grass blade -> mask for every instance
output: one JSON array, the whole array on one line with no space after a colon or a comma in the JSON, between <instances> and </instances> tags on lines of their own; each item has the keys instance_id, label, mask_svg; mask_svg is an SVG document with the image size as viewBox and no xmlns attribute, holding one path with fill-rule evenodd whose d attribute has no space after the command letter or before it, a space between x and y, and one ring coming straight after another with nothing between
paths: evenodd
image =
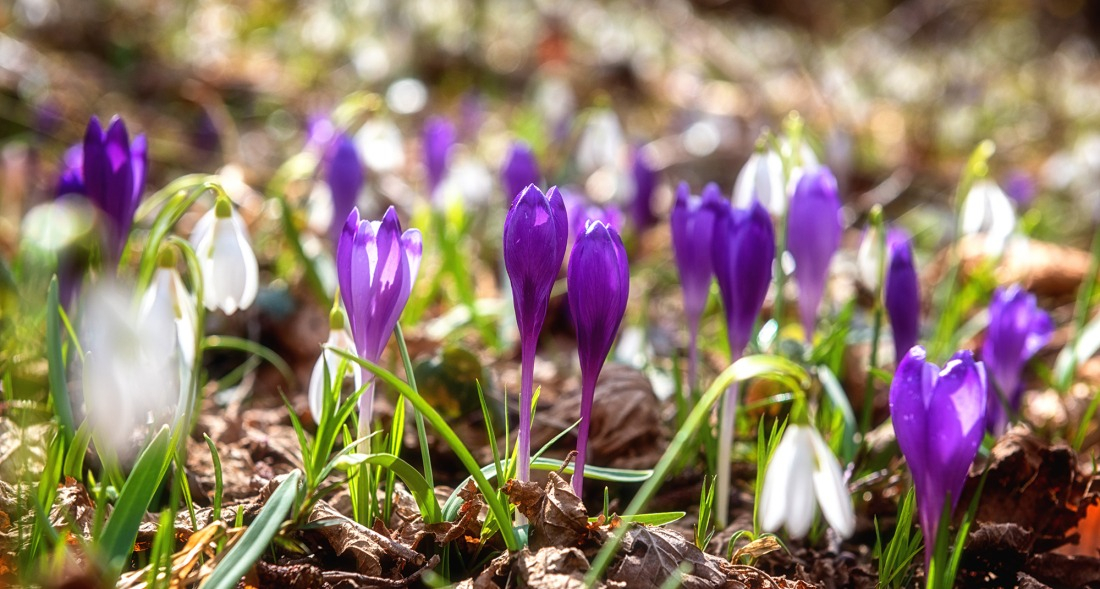
<instances>
[{"instance_id":1,"label":"grass blade","mask_svg":"<svg viewBox=\"0 0 1100 589\"><path fill-rule=\"evenodd\" d=\"M114 509L98 542L106 561L108 570L114 575L118 574L133 548L140 524L170 464L170 439L168 427L164 425L138 458L130 475L122 487Z\"/></svg>"}]
</instances>

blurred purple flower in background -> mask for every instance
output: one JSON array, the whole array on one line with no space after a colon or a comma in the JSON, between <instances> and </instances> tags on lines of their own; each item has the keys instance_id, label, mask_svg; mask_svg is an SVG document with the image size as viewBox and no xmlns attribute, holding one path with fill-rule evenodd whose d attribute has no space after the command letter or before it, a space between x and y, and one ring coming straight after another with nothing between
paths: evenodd
<instances>
[{"instance_id":1,"label":"blurred purple flower in background","mask_svg":"<svg viewBox=\"0 0 1100 589\"><path fill-rule=\"evenodd\" d=\"M798 183L790 204L787 220L787 247L795 262L794 276L799 288L798 304L800 317L807 341L812 343L819 306L822 300L832 258L839 247L841 232L839 216L840 204L838 196L836 179L826 166L806 171Z\"/></svg>"},{"instance_id":2,"label":"blurred purple flower in background","mask_svg":"<svg viewBox=\"0 0 1100 589\"><path fill-rule=\"evenodd\" d=\"M330 227L330 234L335 244L339 241L344 222L356 204L365 179L364 168L357 149L351 137L344 133L338 133L331 143L327 165L326 181L331 193L333 212Z\"/></svg>"},{"instance_id":3,"label":"blurred purple flower in background","mask_svg":"<svg viewBox=\"0 0 1100 589\"><path fill-rule=\"evenodd\" d=\"M567 272L568 301L576 332L582 379L581 421L578 436L576 467L572 482L574 492L581 497L593 398L597 380L616 336L625 312L629 293L629 269L625 248L618 233L608 223L598 220L587 220L584 232L578 235L570 256Z\"/></svg>"},{"instance_id":4,"label":"blurred purple flower in background","mask_svg":"<svg viewBox=\"0 0 1100 589\"><path fill-rule=\"evenodd\" d=\"M1038 190L1037 184L1033 176L1022 170L1017 169L1010 172L1003 180L1004 190L1005 194L1015 202L1021 211L1026 209L1031 206L1037 194Z\"/></svg>"},{"instance_id":5,"label":"blurred purple flower in background","mask_svg":"<svg viewBox=\"0 0 1100 589\"><path fill-rule=\"evenodd\" d=\"M402 233L400 222L392 205L380 221L361 220L357 207L352 209L346 220L337 250L337 270L340 292L349 320L356 351L360 357L374 363L378 362L407 302L416 279L422 255L422 238L419 229L408 229ZM363 373L363 380L371 382L359 401L360 419L359 432L361 436L369 432L373 409L373 376Z\"/></svg>"},{"instance_id":6,"label":"blurred purple flower in background","mask_svg":"<svg viewBox=\"0 0 1100 589\"><path fill-rule=\"evenodd\" d=\"M520 428L518 436L518 476L521 481L529 481L530 443L530 411L533 400L533 370L537 341L543 325L552 288L561 268L568 240L568 220L564 201L557 188L553 187L545 194L534 185L529 185L514 200L506 217L503 233L503 256L512 291L515 312L520 334L521 356Z\"/></svg>"},{"instance_id":7,"label":"blurred purple flower in background","mask_svg":"<svg viewBox=\"0 0 1100 589\"><path fill-rule=\"evenodd\" d=\"M887 257L883 290L883 303L892 329L895 348L895 361L899 362L918 341L920 334L921 315L920 286L909 237L902 229L890 229L887 234Z\"/></svg>"},{"instance_id":8,"label":"blurred purple flower in background","mask_svg":"<svg viewBox=\"0 0 1100 589\"><path fill-rule=\"evenodd\" d=\"M89 122L84 138L82 170L83 193L104 215L106 226L107 259L112 262L118 262L128 237L144 186L147 164L147 146L145 136L139 133L131 142L124 122L117 116L112 119L105 132L97 117L93 116Z\"/></svg>"},{"instance_id":9,"label":"blurred purple flower in background","mask_svg":"<svg viewBox=\"0 0 1100 589\"><path fill-rule=\"evenodd\" d=\"M425 123L422 136L424 162L427 175L429 194L434 198L436 191L446 174L450 158L451 151L457 140L457 134L454 126L447 118L435 116L428 119Z\"/></svg>"},{"instance_id":10,"label":"blurred purple flower in background","mask_svg":"<svg viewBox=\"0 0 1100 589\"><path fill-rule=\"evenodd\" d=\"M890 391L890 412L898 444L907 461L914 480L918 513L925 540L926 570L934 550L941 515L950 497L949 509L953 512L960 498L970 467L976 456L985 431L987 400L985 369L981 362L975 362L970 351L958 351L945 365L942 371L935 365L926 361L926 351L915 345L899 363Z\"/></svg>"},{"instance_id":11,"label":"blurred purple flower in background","mask_svg":"<svg viewBox=\"0 0 1100 589\"><path fill-rule=\"evenodd\" d=\"M617 232L622 232L624 221L622 211L612 203L608 203L602 206L594 204L583 194L568 188L564 188L560 190L564 201L569 221L569 236L571 240L577 237L586 230L587 221L594 220L606 223Z\"/></svg>"},{"instance_id":12,"label":"blurred purple flower in background","mask_svg":"<svg viewBox=\"0 0 1100 589\"><path fill-rule=\"evenodd\" d=\"M1049 314L1037 306L1035 296L1015 284L1006 288L1000 287L995 290L989 308L989 323L982 349L982 360L988 368L994 386L989 387L988 412L988 429L997 436L1005 430L1009 416L1006 407L1013 412L1019 410L1022 394L1021 375L1027 361L1040 349L1050 341L1054 326Z\"/></svg>"},{"instance_id":13,"label":"blurred purple flower in background","mask_svg":"<svg viewBox=\"0 0 1100 589\"><path fill-rule=\"evenodd\" d=\"M540 184L541 175L535 155L529 145L522 141L514 141L510 146L501 167L501 178L508 206L527 186Z\"/></svg>"},{"instance_id":14,"label":"blurred purple flower in background","mask_svg":"<svg viewBox=\"0 0 1100 589\"><path fill-rule=\"evenodd\" d=\"M634 193L631 207L635 229L640 230L650 227L657 222L657 217L653 209L653 199L658 179L658 173L652 166L643 149L639 148L634 151L633 156L632 170L634 183Z\"/></svg>"},{"instance_id":15,"label":"blurred purple flower in background","mask_svg":"<svg viewBox=\"0 0 1100 589\"><path fill-rule=\"evenodd\" d=\"M83 143L78 143L71 146L64 154L59 172L59 178L55 193L58 198L71 194L83 195L85 192L83 174Z\"/></svg>"},{"instance_id":16,"label":"blurred purple flower in background","mask_svg":"<svg viewBox=\"0 0 1100 589\"><path fill-rule=\"evenodd\" d=\"M724 205L719 189L716 184L710 183L704 189L701 197L691 195L687 184L682 182L677 188L676 199L670 218L672 245L683 291L684 309L689 336L688 351L688 376L687 391L696 386L697 363L697 339L700 319L706 304L714 274L712 259L712 238L717 211Z\"/></svg>"}]
</instances>

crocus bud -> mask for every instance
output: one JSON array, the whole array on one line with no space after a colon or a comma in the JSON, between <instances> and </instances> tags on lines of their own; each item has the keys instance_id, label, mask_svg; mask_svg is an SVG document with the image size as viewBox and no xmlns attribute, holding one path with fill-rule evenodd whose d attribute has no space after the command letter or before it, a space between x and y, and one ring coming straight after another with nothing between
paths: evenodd
<instances>
[{"instance_id":1,"label":"crocus bud","mask_svg":"<svg viewBox=\"0 0 1100 589\"><path fill-rule=\"evenodd\" d=\"M626 309L629 291L629 272L625 248L617 232L605 222L589 220L583 233L579 235L571 253L567 272L568 300L577 336L582 378L581 422L578 437L576 466L572 487L579 497L581 493L592 405L596 382L615 338Z\"/></svg>"},{"instance_id":2,"label":"crocus bud","mask_svg":"<svg viewBox=\"0 0 1100 589\"><path fill-rule=\"evenodd\" d=\"M250 244L244 222L233 208L227 197L219 196L214 208L206 213L195 225L190 240L201 265L203 280L203 298L205 307L209 310L221 309L228 316L240 309L247 309L254 301L258 291L258 263Z\"/></svg>"},{"instance_id":3,"label":"crocus bud","mask_svg":"<svg viewBox=\"0 0 1100 589\"><path fill-rule=\"evenodd\" d=\"M687 183L682 183L677 187L676 198L670 220L673 251L680 276L684 302L684 309L689 336L688 388L695 386L697 358L696 344L700 318L705 307L714 273L712 259L712 239L716 213L724 203L716 184L709 184L704 188L702 197L691 196Z\"/></svg>"},{"instance_id":4,"label":"crocus bud","mask_svg":"<svg viewBox=\"0 0 1100 589\"><path fill-rule=\"evenodd\" d=\"M425 124L422 137L424 154L424 159L427 175L429 192L433 197L446 173L452 148L456 142L456 130L450 121L441 117L431 117Z\"/></svg>"},{"instance_id":5,"label":"crocus bud","mask_svg":"<svg viewBox=\"0 0 1100 589\"><path fill-rule=\"evenodd\" d=\"M783 164L779 155L774 150L766 149L760 151L756 151L750 156L736 179L733 192L733 205L738 208L747 209L752 201L758 201L773 215L780 217L785 213L787 206L787 197L783 177Z\"/></svg>"},{"instance_id":6,"label":"crocus bud","mask_svg":"<svg viewBox=\"0 0 1100 589\"><path fill-rule=\"evenodd\" d=\"M340 133L335 138L332 144L326 179L331 192L332 206L332 219L330 225L330 234L334 243L338 242L344 223L357 201L364 182L364 170L359 154L351 137L344 133Z\"/></svg>"},{"instance_id":7,"label":"crocus bud","mask_svg":"<svg viewBox=\"0 0 1100 589\"><path fill-rule=\"evenodd\" d=\"M787 246L795 262L794 277L799 287L799 310L806 340L812 341L819 306L823 296L832 257L838 249L841 235L839 215L840 204L838 199L836 179L827 167L822 166L805 172L798 183L791 201L787 221Z\"/></svg>"},{"instance_id":8,"label":"crocus bud","mask_svg":"<svg viewBox=\"0 0 1100 589\"><path fill-rule=\"evenodd\" d=\"M104 215L107 227L107 248L112 260L118 260L128 237L143 189L147 164L147 147L144 135L137 135L131 144L125 124L119 117L113 118L107 130L103 130L98 119L93 116L89 122L84 138L82 167L84 192Z\"/></svg>"},{"instance_id":9,"label":"crocus bud","mask_svg":"<svg viewBox=\"0 0 1100 589\"><path fill-rule=\"evenodd\" d=\"M816 509L815 503L820 504L825 519L841 538L847 538L854 532L855 516L841 467L837 460L814 427L796 424L788 426L767 467L759 503L760 525L766 531L773 532L785 525L791 538L802 538L810 531Z\"/></svg>"},{"instance_id":10,"label":"crocus bud","mask_svg":"<svg viewBox=\"0 0 1100 589\"><path fill-rule=\"evenodd\" d=\"M980 180L974 184L964 200L961 209L960 229L964 235L975 234L984 234L984 250L987 255L1002 255L1009 238L1015 229L1016 223L1016 213L1011 201L997 184L989 180Z\"/></svg>"},{"instance_id":11,"label":"crocus bud","mask_svg":"<svg viewBox=\"0 0 1100 589\"><path fill-rule=\"evenodd\" d=\"M307 394L311 415L315 423L319 424L323 413L326 389L325 374L327 369L329 382L326 386L330 392L335 392L336 398L334 406L339 403L339 394L342 389L342 381L338 381L341 359L332 349L339 349L352 354L356 353L354 342L345 327L343 314L338 305L330 312L330 332L325 348L319 356L312 371ZM362 386L362 372L348 365L343 380L352 379L356 390Z\"/></svg>"},{"instance_id":12,"label":"crocus bud","mask_svg":"<svg viewBox=\"0 0 1100 589\"><path fill-rule=\"evenodd\" d=\"M509 205L527 186L539 184L541 176L536 158L529 145L521 141L515 141L511 145L501 168L501 176L506 198Z\"/></svg>"},{"instance_id":13,"label":"crocus bud","mask_svg":"<svg viewBox=\"0 0 1100 589\"><path fill-rule=\"evenodd\" d=\"M775 258L775 231L768 213L759 202L753 202L748 210L734 209L723 198L707 205L716 212L712 240L712 261L727 319L729 342L733 359L739 358L748 344L754 323L763 305L772 276L773 262Z\"/></svg>"},{"instance_id":14,"label":"crocus bud","mask_svg":"<svg viewBox=\"0 0 1100 589\"><path fill-rule=\"evenodd\" d=\"M422 255L422 237L418 229L410 229L402 233L400 222L392 205L380 221L361 220L357 206L347 217L337 250L336 266L340 292L349 319L356 352L361 358L373 362L378 362L406 304L417 276ZM369 431L373 408L373 388L360 396L360 435Z\"/></svg>"},{"instance_id":15,"label":"crocus bud","mask_svg":"<svg viewBox=\"0 0 1100 589\"><path fill-rule=\"evenodd\" d=\"M643 149L635 149L632 168L634 184L634 195L632 203L633 218L636 228L645 229L656 223L657 218L653 208L653 198L658 179L658 173L653 167Z\"/></svg>"},{"instance_id":16,"label":"crocus bud","mask_svg":"<svg viewBox=\"0 0 1100 589\"><path fill-rule=\"evenodd\" d=\"M892 230L887 233L887 262L883 292L883 302L892 329L895 348L895 358L898 362L919 340L921 318L920 285L914 261L912 247L908 237L902 230Z\"/></svg>"},{"instance_id":17,"label":"crocus bud","mask_svg":"<svg viewBox=\"0 0 1100 589\"><path fill-rule=\"evenodd\" d=\"M560 270L568 240L568 221L564 200L555 186L545 194L532 184L522 191L513 202L505 220L503 235L503 257L511 286L516 317L520 332L521 358L520 427L518 438L518 476L521 481L529 480L530 435L530 409L533 402L533 385L532 374L537 340L543 324L553 284Z\"/></svg>"},{"instance_id":18,"label":"crocus bud","mask_svg":"<svg viewBox=\"0 0 1100 589\"><path fill-rule=\"evenodd\" d=\"M953 512L958 502L970 468L977 454L985 430L987 403L987 386L985 369L981 362L975 362L970 351L959 351L945 365L942 371L935 365L926 361L926 352L921 346L914 346L900 362L890 388L890 411L898 445L908 464L914 480L918 513L925 539L926 568L934 550L941 515L946 507Z\"/></svg>"},{"instance_id":19,"label":"crocus bud","mask_svg":"<svg viewBox=\"0 0 1100 589\"><path fill-rule=\"evenodd\" d=\"M1049 342L1053 331L1053 324L1049 315L1037 306L1035 296L1022 289L1018 284L1006 288L1000 287L995 290L989 309L990 321L982 349L982 357L995 387L989 387L988 411L988 430L995 434L1003 433L1008 419L1005 404L1014 412L1019 409L1022 394L1021 375L1026 362L1040 349Z\"/></svg>"}]
</instances>

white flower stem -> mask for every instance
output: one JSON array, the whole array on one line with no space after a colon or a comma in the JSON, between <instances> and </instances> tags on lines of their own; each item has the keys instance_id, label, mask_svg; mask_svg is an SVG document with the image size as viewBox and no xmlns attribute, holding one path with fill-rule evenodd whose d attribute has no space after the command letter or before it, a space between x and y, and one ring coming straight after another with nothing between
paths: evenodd
<instances>
[{"instance_id":1,"label":"white flower stem","mask_svg":"<svg viewBox=\"0 0 1100 589\"><path fill-rule=\"evenodd\" d=\"M717 474L717 487L716 496L717 500L716 515L718 529L724 529L729 523L729 495L731 479L731 458L735 424L736 410L739 399L739 385L735 383L726 390L721 404L719 424Z\"/></svg>"}]
</instances>

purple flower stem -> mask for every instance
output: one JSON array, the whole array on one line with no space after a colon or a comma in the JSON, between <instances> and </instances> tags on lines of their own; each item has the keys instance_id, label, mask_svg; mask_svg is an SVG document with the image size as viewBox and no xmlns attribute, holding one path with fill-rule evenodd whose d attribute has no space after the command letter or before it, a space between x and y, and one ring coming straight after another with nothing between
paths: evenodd
<instances>
[{"instance_id":1,"label":"purple flower stem","mask_svg":"<svg viewBox=\"0 0 1100 589\"><path fill-rule=\"evenodd\" d=\"M578 497L582 497L584 468L586 463L588 437L591 423L591 412L596 382L596 378L586 374L583 379L582 390L581 421L579 427L577 453L575 460L575 468L572 480L573 491Z\"/></svg>"},{"instance_id":2,"label":"purple flower stem","mask_svg":"<svg viewBox=\"0 0 1100 589\"><path fill-rule=\"evenodd\" d=\"M518 464L517 477L522 482L530 481L530 457L531 415L534 397L533 384L533 369L537 342L531 341L521 341L521 387L519 412L520 416L520 428L518 436Z\"/></svg>"}]
</instances>

